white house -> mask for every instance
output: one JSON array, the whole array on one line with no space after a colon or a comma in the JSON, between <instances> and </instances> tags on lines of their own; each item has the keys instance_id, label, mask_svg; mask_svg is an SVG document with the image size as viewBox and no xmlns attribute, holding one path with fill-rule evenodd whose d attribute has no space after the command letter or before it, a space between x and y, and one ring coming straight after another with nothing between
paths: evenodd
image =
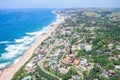
<instances>
[{"instance_id":1,"label":"white house","mask_svg":"<svg viewBox=\"0 0 120 80\"><path fill-rule=\"evenodd\" d=\"M87 45L85 48L86 51L91 51L92 49L92 45Z\"/></svg>"}]
</instances>

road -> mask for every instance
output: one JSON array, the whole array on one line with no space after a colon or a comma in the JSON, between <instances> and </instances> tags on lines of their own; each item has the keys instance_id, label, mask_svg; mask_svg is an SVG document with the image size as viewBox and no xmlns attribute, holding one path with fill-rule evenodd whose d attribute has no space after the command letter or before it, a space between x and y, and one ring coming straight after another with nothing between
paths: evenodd
<instances>
[{"instance_id":1,"label":"road","mask_svg":"<svg viewBox=\"0 0 120 80\"><path fill-rule=\"evenodd\" d=\"M54 42L54 45L51 47L50 48L46 55L38 62L38 65L42 71L46 72L45 73L57 78L60 80L63 80L57 76L53 74L52 74L43 68L43 64L46 59L47 56L49 55L55 44Z\"/></svg>"}]
</instances>

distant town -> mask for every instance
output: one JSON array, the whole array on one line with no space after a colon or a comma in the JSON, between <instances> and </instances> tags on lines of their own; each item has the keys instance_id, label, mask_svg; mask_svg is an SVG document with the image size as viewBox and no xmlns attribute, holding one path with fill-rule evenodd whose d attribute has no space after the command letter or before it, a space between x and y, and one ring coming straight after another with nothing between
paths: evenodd
<instances>
[{"instance_id":1,"label":"distant town","mask_svg":"<svg viewBox=\"0 0 120 80\"><path fill-rule=\"evenodd\" d=\"M62 17L64 17L64 22L60 23L56 29L56 30L52 32L51 36L50 36L42 42L34 52L32 57L27 62L14 76L12 80L120 80L120 9L104 9L96 8L90 9L92 8L86 9L88 8L84 9L80 8L82 9L70 9L58 10L54 11L54 12Z\"/></svg>"}]
</instances>

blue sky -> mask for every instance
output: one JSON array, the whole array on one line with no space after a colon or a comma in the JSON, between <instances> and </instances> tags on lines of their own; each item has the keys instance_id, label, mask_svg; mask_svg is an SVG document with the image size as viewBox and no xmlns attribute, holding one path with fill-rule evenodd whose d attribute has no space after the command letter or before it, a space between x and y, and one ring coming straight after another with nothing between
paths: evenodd
<instances>
[{"instance_id":1,"label":"blue sky","mask_svg":"<svg viewBox=\"0 0 120 80\"><path fill-rule=\"evenodd\" d=\"M70 8L85 7L109 7L107 8L112 7L119 7L120 9L120 0L0 0L0 8L4 8L2 9L7 8Z\"/></svg>"}]
</instances>

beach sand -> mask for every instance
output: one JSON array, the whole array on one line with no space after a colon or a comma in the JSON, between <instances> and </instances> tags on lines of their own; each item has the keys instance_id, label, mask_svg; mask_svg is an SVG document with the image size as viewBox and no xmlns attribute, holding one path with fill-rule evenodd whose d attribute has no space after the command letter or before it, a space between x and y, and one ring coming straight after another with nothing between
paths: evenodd
<instances>
[{"instance_id":1,"label":"beach sand","mask_svg":"<svg viewBox=\"0 0 120 80\"><path fill-rule=\"evenodd\" d=\"M13 65L9 67L4 69L0 75L0 80L11 80L15 73L29 60L32 56L34 51L41 43L43 41L48 37L52 35L51 34L55 29L56 31L56 29L60 23L62 23L64 21L64 17L60 17L59 21L58 21L55 23L54 24L52 28L38 39L30 48L26 50L25 54L23 56L20 60L21 61L19 61L15 64L13 64Z\"/></svg>"}]
</instances>

